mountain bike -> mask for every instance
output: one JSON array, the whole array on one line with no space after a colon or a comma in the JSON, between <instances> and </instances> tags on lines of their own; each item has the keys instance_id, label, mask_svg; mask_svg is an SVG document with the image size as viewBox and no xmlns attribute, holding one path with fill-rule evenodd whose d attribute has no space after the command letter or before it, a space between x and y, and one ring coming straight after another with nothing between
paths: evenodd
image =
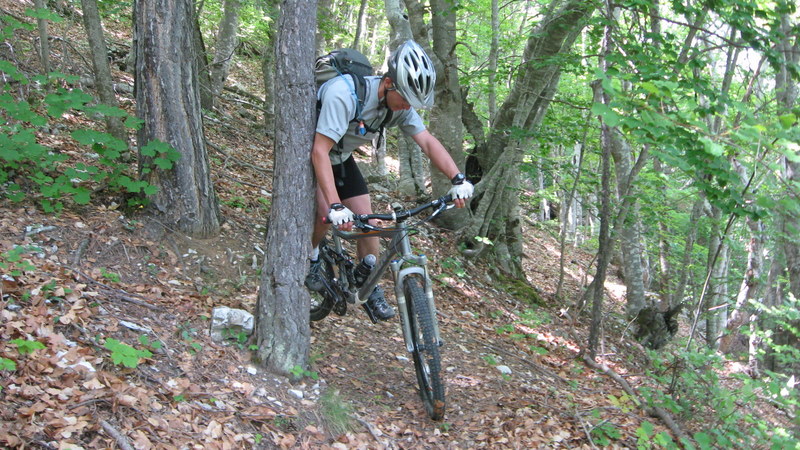
<instances>
[{"instance_id":1,"label":"mountain bike","mask_svg":"<svg viewBox=\"0 0 800 450\"><path fill-rule=\"evenodd\" d=\"M429 209L434 210L423 222L430 220L442 212L453 207L451 195L447 195L409 210L394 204L392 214L355 215L354 231L342 231L332 226L332 240L325 239L320 245L321 271L324 289L312 293L310 317L313 322L323 319L332 311L339 315L345 315L348 305L363 305L374 324L377 320L365 304L373 290L387 269L391 269L406 350L412 354L421 397L427 413L433 420L442 420L445 409L445 388L442 380L440 348L443 344L439 331L431 281L427 268L427 257L421 254L416 255L412 253L410 238L417 231L406 223L408 219ZM378 257L372 270L360 287L356 282L354 261L349 252L344 248L343 241L354 241L358 239L376 236L388 240L388 244ZM373 219L389 222L394 222L394 226L386 227L368 224Z\"/></svg>"}]
</instances>

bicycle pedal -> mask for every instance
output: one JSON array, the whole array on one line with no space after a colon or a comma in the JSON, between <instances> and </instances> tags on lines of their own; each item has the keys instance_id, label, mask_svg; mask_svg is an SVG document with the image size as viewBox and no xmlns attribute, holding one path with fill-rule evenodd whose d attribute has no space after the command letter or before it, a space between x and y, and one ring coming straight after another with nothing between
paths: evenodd
<instances>
[{"instance_id":1,"label":"bicycle pedal","mask_svg":"<svg viewBox=\"0 0 800 450\"><path fill-rule=\"evenodd\" d=\"M363 304L362 305L363 309L365 310L373 324L377 324L379 321L369 306L365 303Z\"/></svg>"},{"instance_id":2,"label":"bicycle pedal","mask_svg":"<svg viewBox=\"0 0 800 450\"><path fill-rule=\"evenodd\" d=\"M344 316L346 314L347 308L347 303L343 301L339 301L334 304L333 311L336 314L340 316Z\"/></svg>"}]
</instances>

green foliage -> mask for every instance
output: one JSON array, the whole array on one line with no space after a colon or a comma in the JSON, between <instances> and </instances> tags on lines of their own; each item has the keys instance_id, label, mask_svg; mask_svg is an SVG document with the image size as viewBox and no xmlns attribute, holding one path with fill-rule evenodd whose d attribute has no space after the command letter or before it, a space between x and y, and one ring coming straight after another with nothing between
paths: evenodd
<instances>
[{"instance_id":1,"label":"green foliage","mask_svg":"<svg viewBox=\"0 0 800 450\"><path fill-rule=\"evenodd\" d=\"M227 340L234 340L236 344L240 349L244 349L245 345L249 338L248 334L239 328L235 329L230 328L222 329L222 337Z\"/></svg>"},{"instance_id":2,"label":"green foliage","mask_svg":"<svg viewBox=\"0 0 800 450\"><path fill-rule=\"evenodd\" d=\"M591 434L595 443L603 447L611 445L613 441L618 440L621 436L621 432L611 423L607 421L603 421L591 429Z\"/></svg>"},{"instance_id":3,"label":"green foliage","mask_svg":"<svg viewBox=\"0 0 800 450\"><path fill-rule=\"evenodd\" d=\"M452 273L458 277L463 278L467 276L467 272L461 260L453 257L446 257L441 263L442 268Z\"/></svg>"},{"instance_id":4,"label":"green foliage","mask_svg":"<svg viewBox=\"0 0 800 450\"><path fill-rule=\"evenodd\" d=\"M317 372L313 372L298 365L294 365L289 371L295 379L301 379L305 377L309 377L314 380L318 380L319 376Z\"/></svg>"},{"instance_id":5,"label":"green foliage","mask_svg":"<svg viewBox=\"0 0 800 450\"><path fill-rule=\"evenodd\" d=\"M655 428L652 423L646 421L641 423L640 427L636 429L637 445L637 449L643 450L646 449L676 449L681 448L673 440L669 433L665 432L655 433ZM694 448L694 446L689 443L683 447L686 448ZM696 439L696 442L701 442ZM709 448L707 447L699 447L702 448Z\"/></svg>"},{"instance_id":6,"label":"green foliage","mask_svg":"<svg viewBox=\"0 0 800 450\"><path fill-rule=\"evenodd\" d=\"M127 160L128 144L106 133L89 129L75 129L69 136L83 148L82 152L91 162L77 160L75 152L48 146L43 136L49 133L49 129L58 126L57 121L68 115L85 115L93 118L112 117L124 118L128 128L138 128L140 121L123 110L97 103L92 96L79 89L65 87L74 82L76 77L54 72L45 77L38 76L31 79L10 61L0 60L0 72L22 85L51 86L48 91L38 88L21 97L15 96L6 84L0 94L0 115L3 119L0 125L0 194L16 202L26 199L36 199L47 213L60 211L67 200L79 205L90 203L93 190L102 185L111 192L127 194L131 204L143 204L142 196L153 195L157 188L130 175L131 167ZM170 169L180 156L178 152L165 144L156 142L144 147L143 154L152 158L151 163L143 168L145 173L155 167L164 170ZM16 21L4 19L9 25L2 31L7 34L23 26ZM34 13L40 16L44 10Z\"/></svg>"},{"instance_id":7,"label":"green foliage","mask_svg":"<svg viewBox=\"0 0 800 450\"><path fill-rule=\"evenodd\" d=\"M718 374L723 368L723 358L712 350L703 349L698 351L683 351L671 356L650 352L653 363L652 371L648 374L663 388L659 389L642 389L643 396L651 406L659 406L683 418L703 417L706 428L692 437L701 449L720 448L750 448L762 446L766 443L772 448L794 448L800 444L800 440L789 431L770 423L763 417L752 412L749 406L765 393L769 394L773 403L787 410L797 411L798 395L786 378L772 373L762 379L753 379L741 375L739 387L730 387L722 383ZM652 430L641 430L640 439L658 440L659 446L674 446L671 440L667 441L664 437L652 436Z\"/></svg>"},{"instance_id":8,"label":"green foliage","mask_svg":"<svg viewBox=\"0 0 800 450\"><path fill-rule=\"evenodd\" d=\"M13 360L7 359L9 358L0 357L0 371L4 370L11 371L15 371L16 369L16 364Z\"/></svg>"},{"instance_id":9,"label":"green foliage","mask_svg":"<svg viewBox=\"0 0 800 450\"><path fill-rule=\"evenodd\" d=\"M351 430L352 426L352 407L344 401L337 391L330 390L326 390L320 399L321 409L327 428L333 436L338 436Z\"/></svg>"},{"instance_id":10,"label":"green foliage","mask_svg":"<svg viewBox=\"0 0 800 450\"><path fill-rule=\"evenodd\" d=\"M108 349L111 353L111 357L114 364L118 365L122 365L129 368L136 368L138 365L141 359L149 358L153 356L151 352L145 349L139 350L124 343L112 338L107 338L104 344L104 348Z\"/></svg>"},{"instance_id":11,"label":"green foliage","mask_svg":"<svg viewBox=\"0 0 800 450\"><path fill-rule=\"evenodd\" d=\"M101 268L101 276L105 279L112 282L117 283L121 281L120 275L116 273L107 271L105 268Z\"/></svg>"},{"instance_id":12,"label":"green foliage","mask_svg":"<svg viewBox=\"0 0 800 450\"><path fill-rule=\"evenodd\" d=\"M179 336L189 345L189 352L193 354L197 353L202 350L202 344L194 340L193 337L197 334L197 330L191 326L191 325L188 321L181 324L178 331Z\"/></svg>"},{"instance_id":13,"label":"green foliage","mask_svg":"<svg viewBox=\"0 0 800 450\"><path fill-rule=\"evenodd\" d=\"M140 344L151 349L156 350L160 349L162 347L162 343L159 341L151 341L148 336L143 334L144 335L140 335L139 340Z\"/></svg>"},{"instance_id":14,"label":"green foliage","mask_svg":"<svg viewBox=\"0 0 800 450\"><path fill-rule=\"evenodd\" d=\"M19 353L25 355L32 353L38 349L42 349L46 348L45 345L38 341L32 340L15 339L9 342L16 345Z\"/></svg>"},{"instance_id":15,"label":"green foliage","mask_svg":"<svg viewBox=\"0 0 800 450\"><path fill-rule=\"evenodd\" d=\"M26 271L31 271L35 269L35 266L23 258L24 254L31 253L40 252L41 248L31 245L27 245L25 246L15 246L7 252L0 254L0 269L12 276L19 276Z\"/></svg>"}]
</instances>

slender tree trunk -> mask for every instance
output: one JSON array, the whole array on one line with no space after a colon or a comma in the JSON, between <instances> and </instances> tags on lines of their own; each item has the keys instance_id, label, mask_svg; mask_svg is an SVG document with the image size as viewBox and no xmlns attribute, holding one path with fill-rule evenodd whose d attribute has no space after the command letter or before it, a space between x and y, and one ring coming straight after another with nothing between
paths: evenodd
<instances>
[{"instance_id":1,"label":"slender tree trunk","mask_svg":"<svg viewBox=\"0 0 800 450\"><path fill-rule=\"evenodd\" d=\"M465 154L463 150L464 134L462 120L462 102L458 68L458 58L455 52L457 46L456 17L453 0L431 0L432 55L437 71L437 79L435 97L435 105L430 115L430 132L439 139L448 151L458 167L463 171L465 166ZM460 229L468 219L470 210L465 208L437 217L436 224L450 229ZM444 195L452 186L449 178L437 170L431 169L430 174L433 196Z\"/></svg>"},{"instance_id":2,"label":"slender tree trunk","mask_svg":"<svg viewBox=\"0 0 800 450\"><path fill-rule=\"evenodd\" d=\"M38 18L37 23L39 34L40 44L39 48L40 54L40 62L42 66L42 70L43 74L47 75L51 72L50 57L49 35L48 22L46 19ZM46 0L34 0L34 5L36 9L44 10L47 9Z\"/></svg>"},{"instance_id":3,"label":"slender tree trunk","mask_svg":"<svg viewBox=\"0 0 800 450\"><path fill-rule=\"evenodd\" d=\"M584 137L581 143L576 146L579 150L574 170L575 173L572 188L567 193L564 201L562 205L562 211L563 211L560 229L559 246L560 244L559 278L555 295L556 299L561 299L561 295L565 273L566 245L568 225L568 212L571 208L571 206L575 199L580 180L583 165L585 141L588 130L588 122L585 128Z\"/></svg>"},{"instance_id":4,"label":"slender tree trunk","mask_svg":"<svg viewBox=\"0 0 800 450\"><path fill-rule=\"evenodd\" d=\"M83 19L91 52L91 57L94 71L95 87L102 103L112 107L118 107L118 102L113 87L113 81L107 56L108 52L104 37L100 15L97 8L97 0L80 0L83 13ZM118 139L127 142L127 132L120 118L110 116L105 118L107 128L109 133Z\"/></svg>"},{"instance_id":5,"label":"slender tree trunk","mask_svg":"<svg viewBox=\"0 0 800 450\"><path fill-rule=\"evenodd\" d=\"M757 316L755 308L749 303L757 297L762 287L761 277L764 261L764 241L763 222L748 215L745 219L745 223L750 232L750 238L746 247L748 252L747 263L742 281L733 307L724 325L725 331L719 340L719 350L727 354L737 351L743 350L742 346L743 342L740 329L747 322ZM745 167L736 160L732 161L744 184L751 184Z\"/></svg>"},{"instance_id":6,"label":"slender tree trunk","mask_svg":"<svg viewBox=\"0 0 800 450\"><path fill-rule=\"evenodd\" d=\"M553 56L569 51L584 25L584 20L594 8L593 3L575 0L553 1L548 6L548 13L529 35L518 76L506 100L500 108L486 145L478 148L475 155L480 170L484 175L480 184L486 186L476 186L476 194L471 205L473 213L460 235L469 255L484 254L488 248L481 242L476 242L475 237L488 238L494 245L488 254L497 267L511 266L511 276L522 276L518 186L519 166L529 141L521 139L509 130L520 129L532 132L537 129L543 118L560 79L560 65L551 62ZM501 164L512 164L505 167L496 167Z\"/></svg>"},{"instance_id":7,"label":"slender tree trunk","mask_svg":"<svg viewBox=\"0 0 800 450\"><path fill-rule=\"evenodd\" d=\"M315 48L313 31L316 20L316 0L284 0L282 4L275 52L278 62L276 76L276 104L275 173L273 183L273 199L262 274L257 303L257 357L269 370L282 374L289 374L294 367L307 367L310 340L309 311L310 297L303 283L308 266L307 261L313 217L313 175L309 155L314 133L314 122L307 119L313 116L316 106L313 66Z\"/></svg>"},{"instance_id":8,"label":"slender tree trunk","mask_svg":"<svg viewBox=\"0 0 800 450\"><path fill-rule=\"evenodd\" d=\"M333 9L334 3L332 0L319 0L317 3L317 10L319 14L317 18L318 22L318 26L316 27L315 52L316 56L323 55L334 48L328 48L329 43L325 34L325 30L330 28L333 23L332 18L337 18L338 12Z\"/></svg>"},{"instance_id":9,"label":"slender tree trunk","mask_svg":"<svg viewBox=\"0 0 800 450\"><path fill-rule=\"evenodd\" d=\"M192 5L190 0L137 0L135 21L136 47L136 93L137 113L143 124L137 135L140 152L140 171L144 179L158 188L158 192L150 197L149 212L166 226L196 237L209 237L218 233L220 219L217 200L210 177L210 169L205 145L198 87L198 76L192 36ZM153 141L167 142L180 153L180 160L168 171L153 166L153 157L142 152Z\"/></svg>"},{"instance_id":10,"label":"slender tree trunk","mask_svg":"<svg viewBox=\"0 0 800 450\"><path fill-rule=\"evenodd\" d=\"M683 302L690 273L690 268L692 260L692 255L697 234L698 223L702 215L705 200L701 195L695 202L691 213L686 237L684 240L684 249L679 271L676 277L678 281L676 282L675 290L670 299L670 307L676 306L678 303Z\"/></svg>"},{"instance_id":11,"label":"slender tree trunk","mask_svg":"<svg viewBox=\"0 0 800 450\"><path fill-rule=\"evenodd\" d=\"M634 318L646 306L642 264L642 258L643 252L639 230L639 220L636 214L637 208L635 199L625 215L622 211L619 221L620 226L617 232L620 238L620 247L625 275L624 279L626 287L626 314L629 319ZM609 131L608 140L613 159L617 184L617 195L619 204L624 203L625 197L636 198L632 191L633 181L633 159L631 147L616 128L612 127Z\"/></svg>"},{"instance_id":12,"label":"slender tree trunk","mask_svg":"<svg viewBox=\"0 0 800 450\"><path fill-rule=\"evenodd\" d=\"M364 32L364 29L366 21L366 11L368 4L368 0L361 0L357 21L356 30L354 34L354 39L352 44L352 48L359 49L360 44L361 36Z\"/></svg>"},{"instance_id":13,"label":"slender tree trunk","mask_svg":"<svg viewBox=\"0 0 800 450\"><path fill-rule=\"evenodd\" d=\"M195 50L195 58L197 66L198 78L198 86L201 102L201 108L208 110L213 109L214 98L210 75L206 48L200 28L199 17L199 11L193 11L192 26L192 33L193 43Z\"/></svg>"},{"instance_id":14,"label":"slender tree trunk","mask_svg":"<svg viewBox=\"0 0 800 450\"><path fill-rule=\"evenodd\" d=\"M398 139L398 158L400 163L399 172L399 189L402 194L413 196L419 196L425 194L426 190L425 181L426 171L419 146L411 139L401 135ZM403 11L403 3L399 0L385 0L384 4L386 15L390 24L391 34L389 44L389 52L393 52L402 42L413 38L411 27L408 17Z\"/></svg>"},{"instance_id":15,"label":"slender tree trunk","mask_svg":"<svg viewBox=\"0 0 800 450\"><path fill-rule=\"evenodd\" d=\"M716 340L718 333L716 316L721 295L720 289L721 275L724 265L723 256L726 252L726 247L725 238L720 235L720 217L721 213L720 209L712 205L710 217L712 224L710 232L706 268L706 273L709 280L704 300L702 316L705 320L706 326L706 342L709 347L715 346Z\"/></svg>"},{"instance_id":16,"label":"slender tree trunk","mask_svg":"<svg viewBox=\"0 0 800 450\"><path fill-rule=\"evenodd\" d=\"M223 17L221 20L218 31L213 62L210 66L210 75L212 95L212 102L214 102L217 96L221 93L228 75L238 41L237 34L238 30L239 16L241 5L239 0L224 0L223 9Z\"/></svg>"},{"instance_id":17,"label":"slender tree trunk","mask_svg":"<svg viewBox=\"0 0 800 450\"><path fill-rule=\"evenodd\" d=\"M757 298L760 286L760 279L763 266L764 254L763 256L764 240L761 222L747 216L746 223L750 231L750 239L747 247L748 253L747 264L742 282L738 292L736 302L725 325L726 331L721 338L719 347L720 351L727 354L740 349L735 344L740 341L741 336L740 329L750 318L755 310L748 304L752 299Z\"/></svg>"},{"instance_id":18,"label":"slender tree trunk","mask_svg":"<svg viewBox=\"0 0 800 450\"><path fill-rule=\"evenodd\" d=\"M492 123L497 111L497 102L496 83L499 48L499 41L498 36L500 32L499 27L499 11L498 0L492 0L491 3L491 39L489 55L489 76L488 113L489 123Z\"/></svg>"},{"instance_id":19,"label":"slender tree trunk","mask_svg":"<svg viewBox=\"0 0 800 450\"><path fill-rule=\"evenodd\" d=\"M589 356L593 361L596 357L599 340L603 309L603 301L605 293L605 281L607 269L609 263L612 247L610 235L611 207L610 165L611 155L610 128L603 124L601 134L602 160L601 183L601 203L598 259L596 273L592 282L592 309L590 331L588 346ZM608 39L608 30L604 39Z\"/></svg>"},{"instance_id":20,"label":"slender tree trunk","mask_svg":"<svg viewBox=\"0 0 800 450\"><path fill-rule=\"evenodd\" d=\"M262 71L264 82L265 100L264 107L265 111L264 116L264 124L267 136L274 136L275 120L275 103L274 99L275 89L274 81L275 75L275 45L277 31L276 26L280 5L279 0L265 0L261 4L264 14L273 19L270 23L267 34L268 40L263 49Z\"/></svg>"},{"instance_id":21,"label":"slender tree trunk","mask_svg":"<svg viewBox=\"0 0 800 450\"><path fill-rule=\"evenodd\" d=\"M799 91L796 68L800 60L800 37L797 31L797 23L792 23L792 17L787 14L781 18L781 30L784 37L777 46L784 61L777 72L775 87L780 115L795 111L795 116ZM791 199L795 203L795 208L784 208L781 212L782 231L780 242L785 256L786 274L788 278L788 291L796 299L800 299L800 214L797 207L798 200L795 192ZM800 345L800 320L795 320L774 332L776 342L798 349ZM797 159L782 156L782 177L787 186L800 186L800 163ZM796 376L800 376L799 362L794 361L783 367L779 367L779 371Z\"/></svg>"}]
</instances>

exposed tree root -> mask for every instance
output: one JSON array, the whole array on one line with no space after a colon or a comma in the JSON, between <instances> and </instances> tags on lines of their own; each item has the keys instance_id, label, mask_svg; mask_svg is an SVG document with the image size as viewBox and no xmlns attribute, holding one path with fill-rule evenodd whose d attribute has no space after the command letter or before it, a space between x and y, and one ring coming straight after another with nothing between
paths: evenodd
<instances>
[{"instance_id":1,"label":"exposed tree root","mask_svg":"<svg viewBox=\"0 0 800 450\"><path fill-rule=\"evenodd\" d=\"M681 442L691 442L690 437L685 434L669 413L662 408L658 407L649 408L644 406L645 404L632 386L618 374L604 364L600 364L592 360L588 355L584 355L583 360L588 366L607 375L616 381L625 391L629 395L636 400L637 404L641 406L648 415L659 418L672 432Z\"/></svg>"}]
</instances>

